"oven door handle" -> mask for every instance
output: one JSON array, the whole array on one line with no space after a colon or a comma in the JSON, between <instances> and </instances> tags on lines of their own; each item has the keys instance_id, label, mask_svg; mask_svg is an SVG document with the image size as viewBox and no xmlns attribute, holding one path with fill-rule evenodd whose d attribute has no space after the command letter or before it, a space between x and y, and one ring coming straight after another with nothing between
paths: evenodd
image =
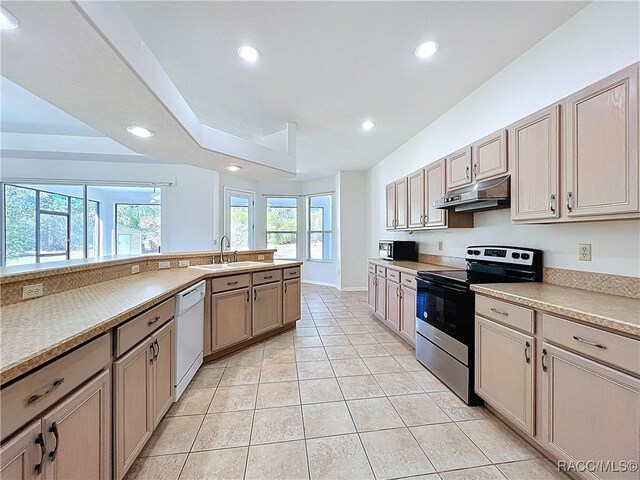
<instances>
[{"instance_id":1,"label":"oven door handle","mask_svg":"<svg viewBox=\"0 0 640 480\"><path fill-rule=\"evenodd\" d=\"M449 284L443 284L429 280L422 279L418 279L418 289L421 290L439 289L440 290L452 290L463 293L468 292L468 289L461 287Z\"/></svg>"}]
</instances>

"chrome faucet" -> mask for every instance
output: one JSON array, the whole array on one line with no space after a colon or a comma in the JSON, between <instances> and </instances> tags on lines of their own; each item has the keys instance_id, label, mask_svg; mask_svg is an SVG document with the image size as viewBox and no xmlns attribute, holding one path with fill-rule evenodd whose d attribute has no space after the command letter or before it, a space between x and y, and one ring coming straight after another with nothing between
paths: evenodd
<instances>
[{"instance_id":1,"label":"chrome faucet","mask_svg":"<svg viewBox=\"0 0 640 480\"><path fill-rule=\"evenodd\" d=\"M227 242L227 249L230 249L230 240L228 236L227 235L223 235L220 241L220 258L219 262L221 263L225 263L224 260L224 241L226 238Z\"/></svg>"}]
</instances>

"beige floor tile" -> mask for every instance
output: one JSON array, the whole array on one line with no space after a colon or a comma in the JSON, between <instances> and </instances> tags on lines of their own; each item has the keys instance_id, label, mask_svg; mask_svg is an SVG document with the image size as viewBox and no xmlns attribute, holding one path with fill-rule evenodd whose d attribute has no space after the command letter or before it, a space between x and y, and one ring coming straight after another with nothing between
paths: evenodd
<instances>
[{"instance_id":1,"label":"beige floor tile","mask_svg":"<svg viewBox=\"0 0 640 480\"><path fill-rule=\"evenodd\" d=\"M396 336L383 329L382 331L374 332L372 333L374 337L378 340L379 343L399 343Z\"/></svg>"},{"instance_id":2,"label":"beige floor tile","mask_svg":"<svg viewBox=\"0 0 640 480\"><path fill-rule=\"evenodd\" d=\"M151 456L184 453L188 453L203 421L204 415L193 416L167 417L162 420L141 452L140 456Z\"/></svg>"},{"instance_id":3,"label":"beige floor tile","mask_svg":"<svg viewBox=\"0 0 640 480\"><path fill-rule=\"evenodd\" d=\"M241 386L219 387L216 391L209 407L208 413L216 413L246 410L252 410L255 408L258 385L243 385Z\"/></svg>"},{"instance_id":4,"label":"beige floor tile","mask_svg":"<svg viewBox=\"0 0 640 480\"><path fill-rule=\"evenodd\" d=\"M444 471L486 465L491 463L466 435L453 423L412 427L411 431L437 471Z\"/></svg>"},{"instance_id":5,"label":"beige floor tile","mask_svg":"<svg viewBox=\"0 0 640 480\"><path fill-rule=\"evenodd\" d=\"M286 333L270 338L265 341L265 354L270 350L284 349L288 348L293 347L293 335L289 335L287 331Z\"/></svg>"},{"instance_id":6,"label":"beige floor tile","mask_svg":"<svg viewBox=\"0 0 640 480\"><path fill-rule=\"evenodd\" d=\"M341 360L333 360L330 362L336 377L350 376L357 375L365 375L370 373L369 369L367 368L362 359L343 359Z\"/></svg>"},{"instance_id":7,"label":"beige floor tile","mask_svg":"<svg viewBox=\"0 0 640 480\"><path fill-rule=\"evenodd\" d=\"M393 373L375 374L374 377L387 396L396 395L403 395L423 393L422 389L405 371L400 373Z\"/></svg>"},{"instance_id":8,"label":"beige floor tile","mask_svg":"<svg viewBox=\"0 0 640 480\"><path fill-rule=\"evenodd\" d=\"M376 398L353 400L347 402L348 407L358 432L371 431L392 428L404 427L404 424L387 398L383 397L381 398Z\"/></svg>"},{"instance_id":9,"label":"beige floor tile","mask_svg":"<svg viewBox=\"0 0 640 480\"><path fill-rule=\"evenodd\" d=\"M488 416L486 409L479 406L473 407L469 406L453 393L447 390L447 391L436 392L428 393L431 397L450 418L454 421L461 421L482 419Z\"/></svg>"},{"instance_id":10,"label":"beige floor tile","mask_svg":"<svg viewBox=\"0 0 640 480\"><path fill-rule=\"evenodd\" d=\"M423 369L422 371L410 372L409 371L409 375L422 387L425 392L436 392L445 391L450 393L447 387L434 375L430 371Z\"/></svg>"},{"instance_id":11,"label":"beige floor tile","mask_svg":"<svg viewBox=\"0 0 640 480\"><path fill-rule=\"evenodd\" d=\"M297 365L298 376L299 380L322 378L331 378L335 376L329 360L324 361L306 362L298 362Z\"/></svg>"},{"instance_id":12,"label":"beige floor tile","mask_svg":"<svg viewBox=\"0 0 640 480\"><path fill-rule=\"evenodd\" d=\"M358 358L359 356L355 349L350 345L344 345L340 346L326 346L325 349L327 356L330 360L341 359Z\"/></svg>"},{"instance_id":13,"label":"beige floor tile","mask_svg":"<svg viewBox=\"0 0 640 480\"><path fill-rule=\"evenodd\" d=\"M295 441L262 445L254 445L249 448L249 452L246 470L245 480L272 480L276 479L297 480L307 480L309 476L307 461L305 442L301 440Z\"/></svg>"},{"instance_id":14,"label":"beige floor tile","mask_svg":"<svg viewBox=\"0 0 640 480\"><path fill-rule=\"evenodd\" d=\"M265 349L263 360L263 365L295 363L295 351L293 346L285 348L281 349L268 349L270 350Z\"/></svg>"},{"instance_id":15,"label":"beige floor tile","mask_svg":"<svg viewBox=\"0 0 640 480\"><path fill-rule=\"evenodd\" d=\"M394 359L402 366L404 370L411 372L417 371L419 372L425 370L425 367L415 359L415 356L411 355L400 355L398 356L394 356Z\"/></svg>"},{"instance_id":16,"label":"beige floor tile","mask_svg":"<svg viewBox=\"0 0 640 480\"><path fill-rule=\"evenodd\" d=\"M300 381L299 384L301 400L303 404L329 402L343 400L343 395L335 378L328 378L324 379L315 379Z\"/></svg>"},{"instance_id":17,"label":"beige floor tile","mask_svg":"<svg viewBox=\"0 0 640 480\"><path fill-rule=\"evenodd\" d=\"M340 346L349 346L351 345L348 338L344 335L324 335L320 337L322 342L325 347Z\"/></svg>"},{"instance_id":18,"label":"beige floor tile","mask_svg":"<svg viewBox=\"0 0 640 480\"><path fill-rule=\"evenodd\" d=\"M303 405L302 410L306 439L311 438L352 433L356 432L355 428L345 402L331 402L329 403L320 403L307 405Z\"/></svg>"},{"instance_id":19,"label":"beige floor tile","mask_svg":"<svg viewBox=\"0 0 640 480\"><path fill-rule=\"evenodd\" d=\"M444 472L440 473L442 480L505 480L504 476L494 465L489 465L487 466L477 467L473 468Z\"/></svg>"},{"instance_id":20,"label":"beige floor tile","mask_svg":"<svg viewBox=\"0 0 640 480\"><path fill-rule=\"evenodd\" d=\"M277 364L263 364L262 366L260 378L260 383L267 383L289 381L297 380L297 370L296 363L281 363Z\"/></svg>"},{"instance_id":21,"label":"beige floor tile","mask_svg":"<svg viewBox=\"0 0 640 480\"><path fill-rule=\"evenodd\" d=\"M534 460L529 460L499 464L495 466L510 480L567 480L570 478L563 473L558 471L555 464L546 459L538 459Z\"/></svg>"},{"instance_id":22,"label":"beige floor tile","mask_svg":"<svg viewBox=\"0 0 640 480\"><path fill-rule=\"evenodd\" d=\"M356 326L361 325L359 320L353 316L351 317L336 318L336 321L340 327L347 326Z\"/></svg>"},{"instance_id":23,"label":"beige floor tile","mask_svg":"<svg viewBox=\"0 0 640 480\"><path fill-rule=\"evenodd\" d=\"M365 480L374 478L373 474L358 435L352 434L338 436L319 438L307 440L307 449L311 480Z\"/></svg>"},{"instance_id":24,"label":"beige floor tile","mask_svg":"<svg viewBox=\"0 0 640 480\"><path fill-rule=\"evenodd\" d=\"M211 414L206 416L194 443L192 451L196 451L245 446L249 445L254 411L239 411L237 412L231 412Z\"/></svg>"},{"instance_id":25,"label":"beige floor tile","mask_svg":"<svg viewBox=\"0 0 640 480\"><path fill-rule=\"evenodd\" d=\"M389 357L390 355L384 348L382 345L376 342L376 343L367 344L363 344L353 345L359 355L362 357Z\"/></svg>"},{"instance_id":26,"label":"beige floor tile","mask_svg":"<svg viewBox=\"0 0 640 480\"><path fill-rule=\"evenodd\" d=\"M177 480L187 457L187 453L183 454L171 455L166 455L151 457L139 457L133 464L124 478L127 480Z\"/></svg>"},{"instance_id":27,"label":"beige floor tile","mask_svg":"<svg viewBox=\"0 0 640 480\"><path fill-rule=\"evenodd\" d=\"M368 333L366 329L361 325L345 325L341 327L345 334L364 334Z\"/></svg>"},{"instance_id":28,"label":"beige floor tile","mask_svg":"<svg viewBox=\"0 0 640 480\"><path fill-rule=\"evenodd\" d=\"M261 365L263 358L263 348L259 349L255 349L251 350L247 349L239 352L230 356L229 361L226 367L235 367L255 365Z\"/></svg>"},{"instance_id":29,"label":"beige floor tile","mask_svg":"<svg viewBox=\"0 0 640 480\"><path fill-rule=\"evenodd\" d=\"M188 457L179 480L231 480L242 479L244 474L248 448L242 447L240 448L235 448L191 453Z\"/></svg>"},{"instance_id":30,"label":"beige floor tile","mask_svg":"<svg viewBox=\"0 0 640 480\"><path fill-rule=\"evenodd\" d=\"M260 372L261 368L260 365L254 365L250 366L232 367L227 367L219 383L219 386L229 386L240 385L257 384L259 381Z\"/></svg>"},{"instance_id":31,"label":"beige floor tile","mask_svg":"<svg viewBox=\"0 0 640 480\"><path fill-rule=\"evenodd\" d=\"M376 479L383 480L406 476L432 473L436 471L410 432L406 427L396 429L362 433L360 435L365 451L373 469Z\"/></svg>"},{"instance_id":32,"label":"beige floor tile","mask_svg":"<svg viewBox=\"0 0 640 480\"><path fill-rule=\"evenodd\" d=\"M287 406L300 404L300 395L297 381L291 381L289 382L267 383L261 383L258 388L258 392L256 404L256 409Z\"/></svg>"},{"instance_id":33,"label":"beige floor tile","mask_svg":"<svg viewBox=\"0 0 640 480\"><path fill-rule=\"evenodd\" d=\"M417 394L413 395L405 395L388 397L391 402L402 419L407 426L416 426L450 422L450 419L427 394Z\"/></svg>"},{"instance_id":34,"label":"beige floor tile","mask_svg":"<svg viewBox=\"0 0 640 480\"><path fill-rule=\"evenodd\" d=\"M326 335L324 336L333 335L340 335L344 334L343 330L338 326L330 326L328 327L317 327L318 333L321 335Z\"/></svg>"},{"instance_id":35,"label":"beige floor tile","mask_svg":"<svg viewBox=\"0 0 640 480\"><path fill-rule=\"evenodd\" d=\"M402 343L388 343L382 344L389 354L396 356L410 355L415 357L415 350L410 346L406 344L401 342Z\"/></svg>"},{"instance_id":36,"label":"beige floor tile","mask_svg":"<svg viewBox=\"0 0 640 480\"><path fill-rule=\"evenodd\" d=\"M312 337L295 337L294 342L296 349L300 348L309 347L321 347L322 343L319 336Z\"/></svg>"},{"instance_id":37,"label":"beige floor tile","mask_svg":"<svg viewBox=\"0 0 640 480\"><path fill-rule=\"evenodd\" d=\"M229 356L224 356L226 357L219 358L215 360L210 361L204 364L203 364L202 368L223 368L227 366L229 358Z\"/></svg>"},{"instance_id":38,"label":"beige floor tile","mask_svg":"<svg viewBox=\"0 0 640 480\"><path fill-rule=\"evenodd\" d=\"M307 317L309 318L302 319L302 317L300 320L296 321L296 328L313 328L317 327L315 322L311 316Z\"/></svg>"},{"instance_id":39,"label":"beige floor tile","mask_svg":"<svg viewBox=\"0 0 640 480\"><path fill-rule=\"evenodd\" d=\"M437 473L433 473L433 474L415 476L407 477L403 477L397 480L441 480L441 478Z\"/></svg>"},{"instance_id":40,"label":"beige floor tile","mask_svg":"<svg viewBox=\"0 0 640 480\"><path fill-rule=\"evenodd\" d=\"M338 326L338 325L337 321L333 318L320 318L318 319L314 319L313 321L316 327L333 327Z\"/></svg>"},{"instance_id":41,"label":"beige floor tile","mask_svg":"<svg viewBox=\"0 0 640 480\"><path fill-rule=\"evenodd\" d=\"M224 370L223 368L200 368L189 385L189 388L213 388L217 387L220 380L223 374Z\"/></svg>"},{"instance_id":42,"label":"beige floor tile","mask_svg":"<svg viewBox=\"0 0 640 480\"><path fill-rule=\"evenodd\" d=\"M348 338L352 345L378 344L377 340L369 333L364 333L360 334L355 334L351 335L347 334L347 338Z\"/></svg>"},{"instance_id":43,"label":"beige floor tile","mask_svg":"<svg viewBox=\"0 0 640 480\"><path fill-rule=\"evenodd\" d=\"M168 417L174 416L191 415L202 415L206 414L210 403L214 395L216 388L210 388L196 389L189 387L182 395L178 402L174 403L167 414Z\"/></svg>"},{"instance_id":44,"label":"beige floor tile","mask_svg":"<svg viewBox=\"0 0 640 480\"><path fill-rule=\"evenodd\" d=\"M315 327L308 328L302 327L295 329L295 336L300 337L311 337L318 336L318 332Z\"/></svg>"},{"instance_id":45,"label":"beige floor tile","mask_svg":"<svg viewBox=\"0 0 640 480\"><path fill-rule=\"evenodd\" d=\"M328 360L327 356L323 347L303 347L299 348L296 348L296 362L307 361L313 361ZM319 336L318 339L320 341Z\"/></svg>"},{"instance_id":46,"label":"beige floor tile","mask_svg":"<svg viewBox=\"0 0 640 480\"><path fill-rule=\"evenodd\" d=\"M404 372L404 369L391 357L364 357L363 360L369 370L374 374L385 373Z\"/></svg>"},{"instance_id":47,"label":"beige floor tile","mask_svg":"<svg viewBox=\"0 0 640 480\"><path fill-rule=\"evenodd\" d=\"M253 427L251 438L251 445L298 440L304 438L301 406L288 406L283 407L264 409L255 411Z\"/></svg>"},{"instance_id":48,"label":"beige floor tile","mask_svg":"<svg viewBox=\"0 0 640 480\"><path fill-rule=\"evenodd\" d=\"M359 376L339 377L337 380L344 396L346 400L362 399L365 398L381 397L385 395L383 391L372 375Z\"/></svg>"}]
</instances>

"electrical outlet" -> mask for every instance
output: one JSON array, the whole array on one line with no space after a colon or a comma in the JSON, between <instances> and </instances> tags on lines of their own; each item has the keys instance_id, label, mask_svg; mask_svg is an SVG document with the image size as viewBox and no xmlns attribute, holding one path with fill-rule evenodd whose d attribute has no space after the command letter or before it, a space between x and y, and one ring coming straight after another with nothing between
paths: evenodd
<instances>
[{"instance_id":1,"label":"electrical outlet","mask_svg":"<svg viewBox=\"0 0 640 480\"><path fill-rule=\"evenodd\" d=\"M591 261L592 259L592 248L591 244L579 244L579 261Z\"/></svg>"},{"instance_id":2,"label":"electrical outlet","mask_svg":"<svg viewBox=\"0 0 640 480\"><path fill-rule=\"evenodd\" d=\"M444 243L443 241L439 241L438 244L438 250L441 251L444 249Z\"/></svg>"},{"instance_id":3,"label":"electrical outlet","mask_svg":"<svg viewBox=\"0 0 640 480\"><path fill-rule=\"evenodd\" d=\"M27 299L39 297L43 296L43 284L34 284L28 285L23 287L22 292L22 299Z\"/></svg>"},{"instance_id":4,"label":"electrical outlet","mask_svg":"<svg viewBox=\"0 0 640 480\"><path fill-rule=\"evenodd\" d=\"M140 272L140 266L138 265L133 265L131 268L131 272L132 274L136 274Z\"/></svg>"},{"instance_id":5,"label":"electrical outlet","mask_svg":"<svg viewBox=\"0 0 640 480\"><path fill-rule=\"evenodd\" d=\"M257 257L258 261L265 260L265 255L261 254L260 253Z\"/></svg>"},{"instance_id":6,"label":"electrical outlet","mask_svg":"<svg viewBox=\"0 0 640 480\"><path fill-rule=\"evenodd\" d=\"M188 267L190 265L190 261L188 260L179 260L179 267Z\"/></svg>"},{"instance_id":7,"label":"electrical outlet","mask_svg":"<svg viewBox=\"0 0 640 480\"><path fill-rule=\"evenodd\" d=\"M158 264L158 268L161 269L169 269L170 267L170 261L159 261Z\"/></svg>"}]
</instances>

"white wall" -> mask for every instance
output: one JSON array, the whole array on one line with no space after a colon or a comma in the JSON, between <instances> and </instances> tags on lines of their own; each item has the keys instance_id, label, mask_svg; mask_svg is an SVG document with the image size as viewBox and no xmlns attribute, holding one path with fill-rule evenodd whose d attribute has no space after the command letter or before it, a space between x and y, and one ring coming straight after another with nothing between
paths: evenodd
<instances>
[{"instance_id":1,"label":"white wall","mask_svg":"<svg viewBox=\"0 0 640 480\"><path fill-rule=\"evenodd\" d=\"M336 181L336 191L338 214L336 225L336 231L339 242L339 256L340 260L339 281L341 289L346 290L364 289L367 284L367 218L364 214L367 209L367 172L351 172L343 171L338 173Z\"/></svg>"},{"instance_id":2,"label":"white wall","mask_svg":"<svg viewBox=\"0 0 640 480\"><path fill-rule=\"evenodd\" d=\"M541 248L545 253L545 266L633 276L640 276L640 233L638 221L621 221L578 224L527 226L511 225L509 210L480 213L475 215L476 228L409 233L390 233L385 230L384 219L385 205L383 188L386 184L552 103L600 79L637 61L640 57L640 4L636 2L593 2L506 67L370 170L368 178L369 253L375 254L377 240L385 238L415 240L419 242L421 252L463 257L465 246L476 243L493 243ZM593 262L578 262L578 243L591 243L593 247ZM444 251L437 251L438 240L444 240Z\"/></svg>"}]
</instances>

